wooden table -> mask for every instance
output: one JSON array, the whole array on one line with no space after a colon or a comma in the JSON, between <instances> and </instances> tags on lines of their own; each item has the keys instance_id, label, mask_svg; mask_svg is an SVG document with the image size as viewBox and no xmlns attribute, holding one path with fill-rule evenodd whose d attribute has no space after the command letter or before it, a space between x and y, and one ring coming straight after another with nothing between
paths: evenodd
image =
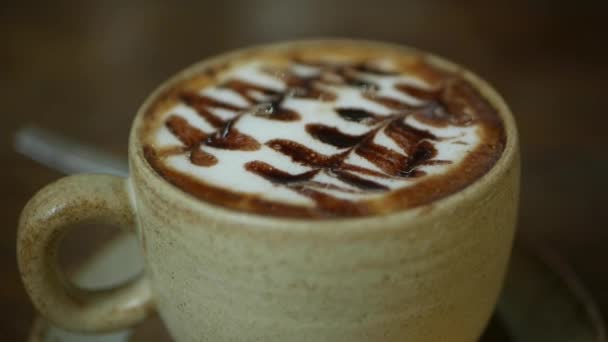
<instances>
[{"instance_id":1,"label":"wooden table","mask_svg":"<svg viewBox=\"0 0 608 342\"><path fill-rule=\"evenodd\" d=\"M27 200L38 189L61 175L14 153L10 142L16 129L26 123L34 123L122 156L126 154L129 125L139 104L152 89L174 72L203 57L240 46L283 39L330 36L341 36L383 40L417 46L448 57L475 70L493 83L509 102L518 120L523 148L523 178L520 232L534 237L555 248L570 261L596 297L604 311L608 311L608 276L605 265L608 255L608 197L608 123L606 90L608 49L602 30L607 18L604 1L582 1L563 4L549 1L427 1L333 1L313 0L198 2L194 4L157 1L10 1L4 1L0 9L0 93L2 117L0 155L0 218L4 223L0 231L0 341L20 341L27 334L34 312L24 292L16 269L15 236L18 215ZM104 230L94 239L82 234L88 240L102 239L111 234Z\"/></svg>"}]
</instances>

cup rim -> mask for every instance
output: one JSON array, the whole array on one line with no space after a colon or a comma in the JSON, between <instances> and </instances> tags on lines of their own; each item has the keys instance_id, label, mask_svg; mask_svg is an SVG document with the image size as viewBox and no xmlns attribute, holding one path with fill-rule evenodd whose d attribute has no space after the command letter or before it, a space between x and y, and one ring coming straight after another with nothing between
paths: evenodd
<instances>
[{"instance_id":1,"label":"cup rim","mask_svg":"<svg viewBox=\"0 0 608 342\"><path fill-rule=\"evenodd\" d=\"M453 207L465 199L483 192L499 180L515 161L518 155L519 138L514 118L509 108L503 99L491 85L471 71L462 66L436 54L408 46L392 43L369 40L342 38L325 38L321 39L292 40L254 45L234 50L203 59L183 69L156 87L154 91L148 95L138 110L132 125L129 142L129 160L131 176L135 168L147 180L153 179L157 192L187 207L188 211L206 218L212 217L217 221L226 221L247 226L255 226L264 229L298 231L307 231L314 230L340 233L340 227L344 227L350 231L369 230L369 226L381 221L390 227L390 222L399 222L401 227L411 221L434 215L422 215L422 213L437 213ZM335 45L344 44L371 47L414 55L424 55L427 62L444 70L457 72L474 86L491 104L497 111L504 125L506 144L501 155L487 172L459 191L422 205L378 215L313 219L304 217L287 217L259 214L226 207L201 200L171 184L159 175L144 158L141 132L143 123L143 116L156 99L177 83L187 78L205 67L261 49L279 50L294 47L319 46L329 44ZM288 230L283 228L289 224Z\"/></svg>"}]
</instances>

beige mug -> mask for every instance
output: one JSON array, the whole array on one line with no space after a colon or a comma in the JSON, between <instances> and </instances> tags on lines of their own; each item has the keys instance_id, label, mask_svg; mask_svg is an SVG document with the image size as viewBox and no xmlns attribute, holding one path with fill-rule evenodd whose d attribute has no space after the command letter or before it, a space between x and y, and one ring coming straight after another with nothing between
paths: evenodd
<instances>
[{"instance_id":1,"label":"beige mug","mask_svg":"<svg viewBox=\"0 0 608 342\"><path fill-rule=\"evenodd\" d=\"M454 194L429 204L387 215L329 220L308 220L256 215L222 208L196 199L174 187L158 175L144 159L140 134L144 112L163 91L200 69L248 52L249 48L207 60L192 66L158 88L141 107L133 124L129 147L130 175L128 179L111 176L86 174L67 177L47 186L31 199L22 213L18 235L18 261L25 286L33 302L42 315L58 326L74 331L107 332L132 326L157 310L176 341L350 341L471 342L479 337L491 314L499 294L511 249L515 228L519 186L519 157L516 127L510 111L496 92L480 78L456 65L437 57L429 57L430 63L447 70L459 70L498 110L505 126L507 141L504 151L492 169L471 185ZM71 227L82 222L99 222L116 225L137 234L146 269L137 279L116 288L95 291L80 289L67 282L57 266L55 256L58 244ZM255 49L280 49L294 46L315 48L315 44L356 44L414 54L414 49L380 43L337 40L281 43Z\"/></svg>"}]
</instances>

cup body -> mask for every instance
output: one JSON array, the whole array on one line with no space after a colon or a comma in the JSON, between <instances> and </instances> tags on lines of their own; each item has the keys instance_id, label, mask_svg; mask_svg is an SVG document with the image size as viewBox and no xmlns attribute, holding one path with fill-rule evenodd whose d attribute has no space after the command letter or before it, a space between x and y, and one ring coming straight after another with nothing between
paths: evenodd
<instances>
[{"instance_id":1,"label":"cup body","mask_svg":"<svg viewBox=\"0 0 608 342\"><path fill-rule=\"evenodd\" d=\"M175 83L211 63L215 63L245 50L194 65L156 90L140 109L132 129L129 152L130 170L129 188L138 224L137 232L145 259L145 271L151 285L158 311L176 341L432 341L471 342L478 338L494 308L507 266L515 229L519 187L519 154L516 128L508 108L492 88L473 74L443 59L431 57L430 62L449 70L459 70L500 111L508 138L504 152L490 171L465 189L430 204L382 216L329 220L309 220L262 216L230 210L197 200L166 182L145 161L141 140L143 115L154 100ZM368 42L344 41L324 42L335 44L360 44L412 52L408 48ZM317 42L295 42L260 48L280 48Z\"/></svg>"}]
</instances>

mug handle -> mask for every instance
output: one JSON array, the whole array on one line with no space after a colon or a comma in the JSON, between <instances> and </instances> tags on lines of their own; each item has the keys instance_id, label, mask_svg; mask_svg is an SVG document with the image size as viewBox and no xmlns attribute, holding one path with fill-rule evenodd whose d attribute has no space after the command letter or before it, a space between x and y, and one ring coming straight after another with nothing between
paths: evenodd
<instances>
[{"instance_id":1,"label":"mug handle","mask_svg":"<svg viewBox=\"0 0 608 342\"><path fill-rule=\"evenodd\" d=\"M43 316L56 325L68 330L82 332L108 332L128 328L145 319L154 309L150 285L144 274L131 281L113 288L91 290L79 288L67 280L64 274L59 269L56 258L58 246L69 229L80 223L100 223L118 226L134 234L136 221L129 197L127 180L116 176L89 174L81 174L63 178L45 187L30 200L21 214L17 239L17 250L18 264L25 287L35 306Z\"/></svg>"}]
</instances>

